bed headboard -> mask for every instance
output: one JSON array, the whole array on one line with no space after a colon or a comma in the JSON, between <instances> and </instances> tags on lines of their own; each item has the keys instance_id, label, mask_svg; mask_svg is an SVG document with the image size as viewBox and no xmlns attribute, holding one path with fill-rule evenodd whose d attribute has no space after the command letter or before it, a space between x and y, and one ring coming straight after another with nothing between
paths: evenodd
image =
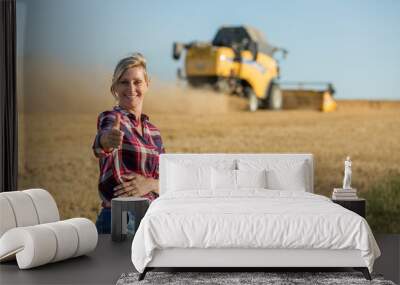
<instances>
[{"instance_id":1,"label":"bed headboard","mask_svg":"<svg viewBox=\"0 0 400 285\"><path fill-rule=\"evenodd\" d=\"M166 191L167 179L167 166L169 162L179 163L179 162L189 160L194 163L198 163L204 165L213 165L213 163L223 160L226 161L231 160L237 168L237 161L240 159L258 159L276 161L304 161L307 165L309 170L307 174L308 186L307 192L313 193L314 187L314 174L313 155L309 154L275 153L271 154L267 153L251 154L237 154L211 153L194 154L189 153L160 154L159 175L160 196Z\"/></svg>"}]
</instances>

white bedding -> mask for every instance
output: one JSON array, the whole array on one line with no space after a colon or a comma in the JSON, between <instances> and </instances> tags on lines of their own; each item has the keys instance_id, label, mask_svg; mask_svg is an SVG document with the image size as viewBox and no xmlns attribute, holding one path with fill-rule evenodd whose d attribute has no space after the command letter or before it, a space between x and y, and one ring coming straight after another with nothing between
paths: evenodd
<instances>
[{"instance_id":1,"label":"white bedding","mask_svg":"<svg viewBox=\"0 0 400 285\"><path fill-rule=\"evenodd\" d=\"M354 213L332 202L326 197L306 192L257 189L244 189L240 191L229 191L207 192L190 191L166 193L152 203L145 216L141 222L132 244L132 261L137 271L142 272L148 263L152 260L154 249L175 248L243 248L338 249L358 249L371 273L374 261L381 254L372 233L365 219Z\"/></svg>"}]
</instances>

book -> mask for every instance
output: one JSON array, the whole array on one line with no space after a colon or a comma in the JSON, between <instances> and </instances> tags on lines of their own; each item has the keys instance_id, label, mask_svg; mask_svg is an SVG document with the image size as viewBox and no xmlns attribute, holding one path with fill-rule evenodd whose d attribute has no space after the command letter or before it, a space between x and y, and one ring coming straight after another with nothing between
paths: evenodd
<instances>
[{"instance_id":1,"label":"book","mask_svg":"<svg viewBox=\"0 0 400 285\"><path fill-rule=\"evenodd\" d=\"M353 188L349 189L338 188L334 188L333 192L332 193L332 199L337 200L357 200L358 198L357 193L357 189Z\"/></svg>"},{"instance_id":2,"label":"book","mask_svg":"<svg viewBox=\"0 0 400 285\"><path fill-rule=\"evenodd\" d=\"M357 196L356 193L333 193L333 195L340 197L352 197Z\"/></svg>"},{"instance_id":3,"label":"book","mask_svg":"<svg viewBox=\"0 0 400 285\"><path fill-rule=\"evenodd\" d=\"M355 195L336 195L334 192L332 195L332 199L339 200L357 200L358 198L358 196L354 194Z\"/></svg>"},{"instance_id":4,"label":"book","mask_svg":"<svg viewBox=\"0 0 400 285\"><path fill-rule=\"evenodd\" d=\"M357 191L358 190L354 188L350 189L336 188L335 187L333 192L336 193L356 193Z\"/></svg>"},{"instance_id":5,"label":"book","mask_svg":"<svg viewBox=\"0 0 400 285\"><path fill-rule=\"evenodd\" d=\"M338 198L336 197L332 197L333 200L345 200L347 201L358 200L358 197L342 197Z\"/></svg>"}]
</instances>

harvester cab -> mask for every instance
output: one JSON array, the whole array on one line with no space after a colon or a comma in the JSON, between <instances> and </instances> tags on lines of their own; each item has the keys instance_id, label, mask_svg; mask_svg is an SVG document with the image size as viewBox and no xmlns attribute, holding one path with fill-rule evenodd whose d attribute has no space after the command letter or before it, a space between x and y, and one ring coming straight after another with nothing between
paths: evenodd
<instances>
[{"instance_id":1,"label":"harvester cab","mask_svg":"<svg viewBox=\"0 0 400 285\"><path fill-rule=\"evenodd\" d=\"M277 53L281 52L284 59L288 53L286 49L273 46L268 43L261 32L254 28L246 26L241 26L237 27L224 27L220 28L211 42L200 42L196 41L186 44L178 43L174 43L173 48L173 58L178 61L185 50L184 69L185 76L180 68L177 75L181 79L186 79L190 86L195 87L211 86L218 91L247 98L249 111L255 111L260 108L268 108L274 110L281 110L284 106L285 91L280 89L279 74L280 70L278 61L275 56ZM291 88L291 94L296 93ZM320 91L322 97L322 93L327 93Z\"/></svg>"}]
</instances>

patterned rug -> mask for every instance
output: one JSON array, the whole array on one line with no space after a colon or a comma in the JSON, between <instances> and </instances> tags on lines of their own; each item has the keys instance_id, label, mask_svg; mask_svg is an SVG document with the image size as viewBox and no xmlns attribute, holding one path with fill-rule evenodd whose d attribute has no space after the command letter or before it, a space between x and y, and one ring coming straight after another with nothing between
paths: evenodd
<instances>
[{"instance_id":1,"label":"patterned rug","mask_svg":"<svg viewBox=\"0 0 400 285\"><path fill-rule=\"evenodd\" d=\"M211 284L215 285L220 284L226 285L241 284L264 284L273 285L282 284L286 285L299 284L326 284L330 285L363 284L396 285L392 281L384 280L382 276L372 274L373 281L366 280L361 272L157 272L151 271L146 274L145 280L138 281L139 273L132 273L122 274L116 284L118 285L149 284L155 284L160 285L167 284L178 285L191 284Z\"/></svg>"}]
</instances>

